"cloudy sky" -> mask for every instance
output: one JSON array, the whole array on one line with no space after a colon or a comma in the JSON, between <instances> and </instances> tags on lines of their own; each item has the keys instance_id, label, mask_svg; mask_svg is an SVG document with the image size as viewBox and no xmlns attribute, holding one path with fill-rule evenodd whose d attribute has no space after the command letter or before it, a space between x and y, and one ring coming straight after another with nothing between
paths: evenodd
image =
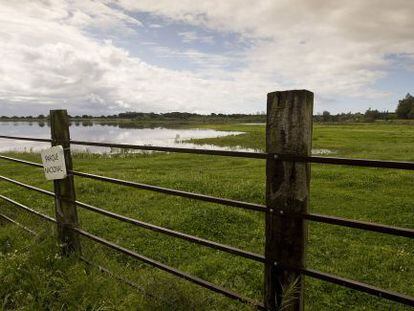
<instances>
[{"instance_id":1,"label":"cloudy sky","mask_svg":"<svg viewBox=\"0 0 414 311\"><path fill-rule=\"evenodd\" d=\"M334 112L363 111L367 109L394 110L398 100L408 92L414 92L414 1L410 0L262 0L258 1L224 0L197 1L193 0L119 0L115 1L61 0L46 0L20 1L0 0L0 115L21 115L45 113L52 108L67 108L70 114L91 113L95 115L116 113L124 111L165 112L169 111L247 113L265 110L266 93L277 90L296 89L309 89L316 94L316 112L327 110Z\"/></svg>"}]
</instances>

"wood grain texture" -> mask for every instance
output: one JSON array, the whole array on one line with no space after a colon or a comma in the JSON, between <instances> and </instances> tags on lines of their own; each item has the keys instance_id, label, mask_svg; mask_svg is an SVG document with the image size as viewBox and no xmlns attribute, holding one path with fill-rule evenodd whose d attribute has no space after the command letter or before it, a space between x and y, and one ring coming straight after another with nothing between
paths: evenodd
<instances>
[{"instance_id":1,"label":"wood grain texture","mask_svg":"<svg viewBox=\"0 0 414 311\"><path fill-rule=\"evenodd\" d=\"M309 204L310 174L310 164L302 162L280 161L276 159L268 159L266 166L266 203L271 212L266 214L266 239L265 254L270 263L265 264L265 305L270 310L279 310L283 305L283 310L303 310L303 278L298 274L282 268L284 266L303 267L305 262L305 250L307 238L307 230L305 221L301 218L288 216L307 212ZM306 90L295 90L291 91L275 92L268 94L267 105L266 148L267 153L286 154L304 156L311 156L313 99L313 93ZM294 298L288 306L286 305L293 297L286 297L285 288L294 288Z\"/></svg>"},{"instance_id":2,"label":"wood grain texture","mask_svg":"<svg viewBox=\"0 0 414 311\"><path fill-rule=\"evenodd\" d=\"M55 209L56 219L58 223L57 227L58 233L58 238L64 255L68 255L74 252L80 252L80 241L78 235L69 228L78 226L78 218L76 205L70 201L74 202L76 199L73 175L69 173L66 179L54 180L54 191L56 195L55 202ZM70 146L69 119L66 110L51 110L50 114L52 146L61 145L64 150L66 168L68 172L73 170Z\"/></svg>"}]
</instances>

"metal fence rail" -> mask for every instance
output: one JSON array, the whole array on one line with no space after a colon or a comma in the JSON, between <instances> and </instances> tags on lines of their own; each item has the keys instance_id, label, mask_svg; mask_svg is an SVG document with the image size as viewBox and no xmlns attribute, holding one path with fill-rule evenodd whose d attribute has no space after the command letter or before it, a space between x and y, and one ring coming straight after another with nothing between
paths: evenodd
<instances>
[{"instance_id":1,"label":"metal fence rail","mask_svg":"<svg viewBox=\"0 0 414 311\"><path fill-rule=\"evenodd\" d=\"M93 174L71 170L67 171L74 175L86 178L98 180L111 183L130 187L144 190L148 190L171 195L207 202L220 204L250 210L257 211L266 212L267 209L265 205L257 204L222 198L201 194L167 188L129 181ZM13 158L0 155L0 158L20 163L38 167L43 167L42 164Z\"/></svg>"},{"instance_id":2,"label":"metal fence rail","mask_svg":"<svg viewBox=\"0 0 414 311\"><path fill-rule=\"evenodd\" d=\"M111 183L130 187L144 190L148 190L171 195L202 201L212 203L220 204L244 209L256 211L266 212L266 206L263 205L227 199L201 194L178 190L134 182L113 178L98 175L75 171L70 172L77 176L98 180Z\"/></svg>"},{"instance_id":3,"label":"metal fence rail","mask_svg":"<svg viewBox=\"0 0 414 311\"><path fill-rule=\"evenodd\" d=\"M29 228L23 225L17 221L9 217L8 216L1 213L0 214L0 218L7 221L8 222L13 224L27 232L28 232L33 235L34 235L38 234Z\"/></svg>"},{"instance_id":4,"label":"metal fence rail","mask_svg":"<svg viewBox=\"0 0 414 311\"><path fill-rule=\"evenodd\" d=\"M265 257L257 254L208 240L162 227L158 226L121 215L116 213L81 202L77 200L75 201L66 200L65 198L60 198L62 199L75 204L83 209L98 213L114 219L153 231L158 232L185 240L229 253L260 262L265 262ZM4 180L20 186L49 196L56 197L56 195L52 192L30 185L0 175L0 180Z\"/></svg>"},{"instance_id":5,"label":"metal fence rail","mask_svg":"<svg viewBox=\"0 0 414 311\"><path fill-rule=\"evenodd\" d=\"M386 225L369 222L348 219L340 217L334 216L323 215L315 213L306 213L308 214L296 215L283 214L283 217L301 217L306 220L311 221L359 229L374 232L409 238L414 238L414 229ZM142 184L91 174L75 171L70 171L75 175L81 176L102 181L107 181L126 186L131 186L135 188L149 190L158 189L159 187L147 185L144 187L150 187L150 189L141 187ZM251 209L268 213L271 211L263 205L217 198L194 193L184 192L193 196L192 199L199 199L195 196L200 196L214 199L218 201L207 201L214 203L230 202L230 204L237 204L237 207L244 206L249 206ZM43 168L42 164L0 155L0 159L11 161L37 167ZM8 178L0 175L0 179L3 179L33 190L34 187ZM47 193L45 194L54 195L54 193L41 189L37 188L37 191ZM160 189L171 191L176 192L176 190L165 188ZM163 190L159 192L166 193Z\"/></svg>"},{"instance_id":6,"label":"metal fence rail","mask_svg":"<svg viewBox=\"0 0 414 311\"><path fill-rule=\"evenodd\" d=\"M374 232L387 234L401 237L414 238L414 229L391 226L369 222L355 220L351 220L339 217L323 215L318 214L314 213L304 214L303 217L304 219L312 221L317 222L336 225L345 227L354 228Z\"/></svg>"},{"instance_id":7,"label":"metal fence rail","mask_svg":"<svg viewBox=\"0 0 414 311\"><path fill-rule=\"evenodd\" d=\"M232 157L251 158L258 159L267 159L267 153L234 151L220 150L197 149L191 148L181 148L160 146L144 145L127 144L123 144L104 142L98 142L82 141L72 140L69 142L73 145L82 145L89 146L106 147L124 149L131 149L140 150L155 151L168 152L187 153L191 154L208 155L225 156ZM53 142L49 139L26 137L10 136L0 135L0 138L18 140L32 141L39 142Z\"/></svg>"},{"instance_id":8,"label":"metal fence rail","mask_svg":"<svg viewBox=\"0 0 414 311\"><path fill-rule=\"evenodd\" d=\"M352 158L348 158L313 156L300 156L284 154L273 154L273 158L281 161L302 162L308 163L331 164L336 165L357 166L361 167L382 168L408 170L414 170L414 162L397 161L375 160L362 159Z\"/></svg>"},{"instance_id":9,"label":"metal fence rail","mask_svg":"<svg viewBox=\"0 0 414 311\"><path fill-rule=\"evenodd\" d=\"M211 283L192 276L163 264L136 253L99 237L79 228L71 228L76 232L87 238L121 252L129 256L166 271L202 286L233 299L256 306L261 310L265 310L263 305L232 292L219 287ZM311 269L298 269L293 267L283 266L283 268L291 270L297 270L307 276L339 285L393 301L412 306L414 306L414 298L409 296L386 290L360 282ZM56 223L56 220L32 209L7 197L0 195L0 198L16 206L45 220ZM17 225L23 229L33 234L35 233L26 227L18 223L6 216L7 220Z\"/></svg>"},{"instance_id":10,"label":"metal fence rail","mask_svg":"<svg viewBox=\"0 0 414 311\"><path fill-rule=\"evenodd\" d=\"M195 277L176 269L149 258L136 253L130 250L108 241L102 238L89 233L81 229L77 228L73 228L73 230L81 235L86 237L108 247L118 251L126 255L139 260L157 268L196 284L232 299L254 306L261 310L265 310L264 305L248 298L246 298L238 294L197 277Z\"/></svg>"},{"instance_id":11,"label":"metal fence rail","mask_svg":"<svg viewBox=\"0 0 414 311\"><path fill-rule=\"evenodd\" d=\"M265 262L266 260L264 256L260 255L233 247L201 238L187 234L179 232L166 228L158 226L134 219L124 216L84 203L78 201L74 201L78 206L90 211L98 213L114 219L147 229L185 240L191 242L236 255L253 260L259 262Z\"/></svg>"},{"instance_id":12,"label":"metal fence rail","mask_svg":"<svg viewBox=\"0 0 414 311\"><path fill-rule=\"evenodd\" d=\"M298 275L303 275L346 287L372 295L410 306L414 306L414 298L409 296L331 274L310 269L300 265L286 265L283 260L276 260L267 253L264 256L198 237L148 223L128 217L88 204L75 200L71 200L55 191L49 191L0 175L1 180L53 197L57 201L66 202L86 210L130 224L214 249L222 251L264 264L265 268L271 267L277 267L285 271L292 271ZM201 201L249 210L263 213L267 221L273 217L294 224L297 220L317 222L407 238L414 238L414 229L398 227L307 212L306 208L300 212L289 213L282 209L274 209L275 203L263 205L223 198L202 194L156 186L78 171L69 168L68 173L71 177L76 176L113 184ZM66 144L102 147L122 148L140 150L234 157L256 159L265 159L269 169L274 170L278 165L283 167L284 163L291 165L307 165L311 163L406 170L410 171L414 170L414 162L372 160L314 156L299 154L288 154L281 152L269 152L263 153L197 149L151 146L70 140L68 134ZM261 310L275 310L274 302L269 302L266 297L264 304L242 296L238 294L139 254L90 233L78 227L70 225L67 229L91 240L162 270L238 301L252 305ZM34 210L5 196L0 194L0 198L27 212L38 216L48 221L63 225L57 220ZM43 168L42 164L12 157L0 155L0 159L39 168ZM56 139L33 138L1 135L2 139L15 139L29 141L59 143ZM25 226L5 215L0 213L0 217L25 229ZM265 294L268 295L274 281L266 279L266 285ZM279 183L284 181L272 180L270 182ZM272 234L266 231L266 239Z\"/></svg>"},{"instance_id":13,"label":"metal fence rail","mask_svg":"<svg viewBox=\"0 0 414 311\"><path fill-rule=\"evenodd\" d=\"M402 294L392 291L383 289L357 281L352 280L334 275L327 273L322 272L311 269L299 269L298 271L302 273L307 276L331 283L355 290L392 301L396 302L410 306L414 306L414 298L410 296Z\"/></svg>"},{"instance_id":14,"label":"metal fence rail","mask_svg":"<svg viewBox=\"0 0 414 311\"><path fill-rule=\"evenodd\" d=\"M109 276L134 288L138 290L147 296L158 299L166 303L170 303L169 301L165 300L160 297L157 297L143 288L143 287L132 281L111 271L108 269L89 260L80 254L78 257L80 260L104 273L108 274ZM37 236L39 233L30 229L9 217L0 213L0 218L8 222L13 224L34 236Z\"/></svg>"},{"instance_id":15,"label":"metal fence rail","mask_svg":"<svg viewBox=\"0 0 414 311\"><path fill-rule=\"evenodd\" d=\"M85 237L98 243L120 252L130 257L134 258L152 266L186 280L232 299L244 303L254 306L259 310L266 310L263 304L248 298L242 296L234 292L204 280L181 271L135 252L99 237L79 228L70 228L71 230ZM17 207L50 222L57 223L57 221L53 218L36 211L29 207L5 196L0 195L0 198Z\"/></svg>"},{"instance_id":16,"label":"metal fence rail","mask_svg":"<svg viewBox=\"0 0 414 311\"><path fill-rule=\"evenodd\" d=\"M29 141L40 142L50 142L53 140L45 138L26 137L10 136L0 135L0 138L6 139L19 140Z\"/></svg>"},{"instance_id":17,"label":"metal fence rail","mask_svg":"<svg viewBox=\"0 0 414 311\"><path fill-rule=\"evenodd\" d=\"M291 154L281 154L261 152L247 152L237 151L215 150L205 149L183 148L145 145L123 144L105 142L81 141L71 139L70 144L77 145L105 147L124 149L144 150L177 153L186 153L204 155L209 155L235 157L258 159L267 159L271 158L277 160L283 161L327 164L356 166L378 168L383 168L409 170L414 170L414 162L378 160L370 160L366 159L313 156L299 156ZM52 140L48 139L28 137L8 136L0 135L0 138L17 140L21 140L43 142L51 142Z\"/></svg>"},{"instance_id":18,"label":"metal fence rail","mask_svg":"<svg viewBox=\"0 0 414 311\"><path fill-rule=\"evenodd\" d=\"M248 252L229 246L210 241L140 221L108 211L76 200L74 203L81 207L94 212L151 230L180 238L192 242L237 255L260 262L267 262L264 256ZM414 298L391 291L381 289L368 284L348 279L311 269L302 268L284 267L287 269L295 270L307 276L367 293L375 296L411 306L414 306ZM310 213L301 216L307 220L355 228L363 230L389 234L403 237L414 238L414 230L405 228L394 227L353 220L350 220L338 217L315 214ZM10 178L0 175L0 179L49 196L56 197L53 192L20 182ZM0 159L11 161L36 167L43 168L42 164L6 156L0 155ZM19 203L4 196L0 195L1 198L30 212L36 212ZM75 175L83 176L83 174L89 175L91 174L73 171ZM104 243L114 243L95 237L100 239L101 244L108 245ZM106 181L106 177L100 176L98 180ZM251 300L244 300L236 299L251 304ZM298 217L295 215L284 215L284 217ZM86 237L91 237L84 231L82 231ZM129 186L129 182L124 181L125 185ZM36 215L46 216L37 212ZM93 240L99 243L99 241L93 238ZM267 208L263 211L268 212ZM264 306L260 305L259 309Z\"/></svg>"}]
</instances>

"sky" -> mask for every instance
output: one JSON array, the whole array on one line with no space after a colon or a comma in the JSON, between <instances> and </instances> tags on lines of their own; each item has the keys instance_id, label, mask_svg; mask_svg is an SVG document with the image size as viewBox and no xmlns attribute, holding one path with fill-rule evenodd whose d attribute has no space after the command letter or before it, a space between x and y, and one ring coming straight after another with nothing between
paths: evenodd
<instances>
[{"instance_id":1,"label":"sky","mask_svg":"<svg viewBox=\"0 0 414 311\"><path fill-rule=\"evenodd\" d=\"M78 0L46 0L20 1L0 0L0 115L26 115L47 114L50 109L67 109L70 115L82 114L105 115L128 111L152 112L239 113L253 113L265 111L267 92L295 89L307 89L315 93L315 114L327 110L332 113L365 111L367 108L394 111L399 100L409 92L414 93L414 0L259 0L255 1L227 0L196 1L192 0L104 0L100 1Z\"/></svg>"}]
</instances>

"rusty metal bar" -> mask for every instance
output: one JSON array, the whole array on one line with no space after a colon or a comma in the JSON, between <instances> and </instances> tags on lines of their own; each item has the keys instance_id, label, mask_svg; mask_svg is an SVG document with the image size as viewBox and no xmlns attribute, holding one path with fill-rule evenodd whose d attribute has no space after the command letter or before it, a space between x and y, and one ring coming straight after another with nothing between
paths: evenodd
<instances>
[{"instance_id":1,"label":"rusty metal bar","mask_svg":"<svg viewBox=\"0 0 414 311\"><path fill-rule=\"evenodd\" d=\"M266 261L264 256L249 252L233 247L211 241L187 234L186 234L169 229L144 222L114 213L82 202L76 201L75 203L80 207L84 208L90 211L96 212L109 217L131 224L147 229L165 234L185 240L229 253L260 262L264 263Z\"/></svg>"},{"instance_id":2,"label":"rusty metal bar","mask_svg":"<svg viewBox=\"0 0 414 311\"><path fill-rule=\"evenodd\" d=\"M377 160L360 159L344 158L331 157L311 156L299 156L283 154L268 154L268 156L281 161L288 161L305 162L325 164L343 165L354 166L366 167L381 168L400 169L405 170L414 170L414 162L393 161Z\"/></svg>"},{"instance_id":3,"label":"rusty metal bar","mask_svg":"<svg viewBox=\"0 0 414 311\"><path fill-rule=\"evenodd\" d=\"M178 190L139 183L103 176L87 173L76 171L68 171L68 173L79 176L83 177L112 183L135 188L163 193L207 202L221 204L229 206L241 208L256 211L266 212L267 210L266 206L258 204L245 202L234 200L221 198L212 196L189 192ZM43 167L41 164L23 160L13 158L0 155L0 158L20 163L38 167Z\"/></svg>"},{"instance_id":4,"label":"rusty metal bar","mask_svg":"<svg viewBox=\"0 0 414 311\"><path fill-rule=\"evenodd\" d=\"M5 215L0 213L0 218L1 218L13 224L27 232L33 235L37 235L38 234L34 231L21 224L20 223Z\"/></svg>"},{"instance_id":5,"label":"rusty metal bar","mask_svg":"<svg viewBox=\"0 0 414 311\"><path fill-rule=\"evenodd\" d=\"M283 161L290 161L305 162L327 164L344 165L368 167L385 168L409 170L414 170L414 162L378 160L358 159L332 157L310 156L307 157L284 154L279 154L260 152L247 152L235 151L182 148L143 145L123 144L100 142L94 142L71 140L71 144L78 145L105 147L112 147L124 149L133 149L159 151L169 152L186 153L223 156L247 158L266 159L271 158ZM8 139L32 141L43 142L51 142L51 139L24 137L10 136L0 135L0 138Z\"/></svg>"},{"instance_id":6,"label":"rusty metal bar","mask_svg":"<svg viewBox=\"0 0 414 311\"><path fill-rule=\"evenodd\" d=\"M120 215L85 203L78 201L74 201L74 203L81 207L91 211L96 212L109 217L141 227L154 231L159 232L185 240L229 253L260 262L265 262L265 256L260 255L229 246L204 239L165 228ZM17 185L54 197L54 193L43 189L22 183L0 175L0 179L5 180Z\"/></svg>"},{"instance_id":7,"label":"rusty metal bar","mask_svg":"<svg viewBox=\"0 0 414 311\"><path fill-rule=\"evenodd\" d=\"M299 271L305 275L349 288L400 303L411 306L414 306L414 298L409 296L386 290L381 289L364 283L340 277L311 269L296 269L292 267L282 267L285 269L291 269ZM100 238L92 235L80 229L73 228L75 231L100 243L110 247L123 253L141 260L180 277L185 279L190 278L188 280L234 299L248 303L252 303L252 302L251 300L241 297L237 294L228 291L224 289L225 292L222 292L223 289L201 279L202 284L199 284L200 279L192 277L184 273L181 276L181 272L157 262L123 248L117 245ZM5 196L0 195L2 199L33 214L38 216L48 221L56 223L56 220L48 216L38 212ZM263 305L256 302L252 304L262 310L265 310ZM213 289L209 287L213 285ZM149 260L150 262L145 261L145 260ZM163 266L158 266L159 264Z\"/></svg>"},{"instance_id":8,"label":"rusty metal bar","mask_svg":"<svg viewBox=\"0 0 414 311\"><path fill-rule=\"evenodd\" d=\"M407 170L414 170L414 162L390 161L374 160L362 159L342 158L330 157L308 156L310 157L288 155L276 154L264 154L268 157L271 157L277 160L286 161L290 161L305 162L325 164L344 165L365 167L382 168L398 169ZM40 166L42 165L32 162L23 160L15 159L6 156L0 155L0 158L6 159L18 162L35 166ZM205 151L211 151L210 149ZM198 151L200 150L194 149Z\"/></svg>"},{"instance_id":9,"label":"rusty metal bar","mask_svg":"<svg viewBox=\"0 0 414 311\"><path fill-rule=\"evenodd\" d=\"M55 197L55 195L53 192L49 191L33 186L27 184L11 179L4 176L0 175L0 179L3 180L7 181L14 184L18 185L27 189L33 190L40 193Z\"/></svg>"},{"instance_id":10,"label":"rusty metal bar","mask_svg":"<svg viewBox=\"0 0 414 311\"><path fill-rule=\"evenodd\" d=\"M159 146L141 145L127 144L123 144L103 142L93 142L83 141L71 140L71 144L76 145L96 146L101 147L111 147L123 149L136 149L141 150L160 151L167 152L186 153L204 155L228 156L231 157L252 158L259 159L267 159L267 153L255 152L229 151L225 150L210 150L206 149L186 148L167 147Z\"/></svg>"},{"instance_id":11,"label":"rusty metal bar","mask_svg":"<svg viewBox=\"0 0 414 311\"><path fill-rule=\"evenodd\" d=\"M173 305L173 301L168 301L159 296L156 296L149 292L143 287L132 281L127 278L117 274L106 268L105 267L93 262L85 257L83 256L79 256L78 258L85 263L90 266L93 267L115 279L121 282L123 282L129 286L141 292L142 294L155 299L160 300L169 305Z\"/></svg>"},{"instance_id":12,"label":"rusty metal bar","mask_svg":"<svg viewBox=\"0 0 414 311\"><path fill-rule=\"evenodd\" d=\"M331 283L369 294L375 296L403 304L410 306L414 306L414 297L379 288L368 284L333 275L315 270L311 269L299 269L301 273L310 277L322 280ZM293 268L286 268L291 269L296 270Z\"/></svg>"},{"instance_id":13,"label":"rusty metal bar","mask_svg":"<svg viewBox=\"0 0 414 311\"><path fill-rule=\"evenodd\" d=\"M254 306L260 310L265 310L264 306L260 303L249 298L244 297L227 289L221 287L209 282L176 269L144 256L99 237L81 229L72 227L71 230L83 236L108 247L118 251L126 255L139 260L152 266L203 287L237 301ZM0 195L1 198L10 203L29 212L51 222L56 223L56 220L51 217L47 216L9 198L2 195Z\"/></svg>"},{"instance_id":14,"label":"rusty metal bar","mask_svg":"<svg viewBox=\"0 0 414 311\"><path fill-rule=\"evenodd\" d=\"M303 215L303 218L312 221L323 223L331 224L346 227L355 228L368 231L376 232L398 236L403 237L414 238L414 229L404 228L385 225L368 222L363 221L351 220L339 217L323 215L312 213Z\"/></svg>"},{"instance_id":15,"label":"rusty metal bar","mask_svg":"<svg viewBox=\"0 0 414 311\"><path fill-rule=\"evenodd\" d=\"M139 183L113 178L98 175L75 171L71 171L74 175L97 180L108 182L121 185L139 189L148 190L171 195L202 201L213 203L221 204L229 206L241 208L255 211L266 212L268 208L264 205L250 203L228 199L225 199L217 197L195 193L178 190Z\"/></svg>"},{"instance_id":16,"label":"rusty metal bar","mask_svg":"<svg viewBox=\"0 0 414 311\"><path fill-rule=\"evenodd\" d=\"M242 296L227 289L218 286L214 284L176 269L144 256L111 242L78 228L72 228L72 230L78 233L83 236L108 247L118 251L128 256L139 260L145 263L164 271L191 282L232 299L254 306L261 310L265 310L264 305L258 302Z\"/></svg>"},{"instance_id":17,"label":"rusty metal bar","mask_svg":"<svg viewBox=\"0 0 414 311\"><path fill-rule=\"evenodd\" d=\"M124 277L117 275L111 271L106 268L94 263L82 256L79 256L79 259L87 264L95 267L101 271L106 273L112 277L118 280L126 283L126 284L139 290L144 294L154 298L156 297L147 292L144 288ZM31 230L31 229L27 228L16 221L6 216L7 215L0 214L0 218L2 218L11 223L12 223L33 235L37 235L37 232ZM160 296L156 298L160 299ZM19 207L23 207L21 206L19 205ZM27 210L26 207L25 210Z\"/></svg>"},{"instance_id":18,"label":"rusty metal bar","mask_svg":"<svg viewBox=\"0 0 414 311\"><path fill-rule=\"evenodd\" d=\"M348 227L369 231L388 234L398 236L404 237L413 238L414 234L414 230L409 228L396 227L379 224L368 222L347 219L339 217L316 214L317 213L311 213L301 216L308 220L318 222ZM22 183L6 177L0 175L0 179L2 179L32 190L34 190L51 196L55 196L52 192L32 186ZM12 161L30 165L38 167L42 167L41 164L23 160L8 157L0 155L0 158ZM268 213L268 209L264 206L258 205L261 210ZM83 173L74 171L73 174L82 174L93 175L88 177L96 176L91 174ZM122 182L131 183L126 181L119 181ZM104 180L108 177L102 177ZM98 178L102 176L98 176ZM285 215L286 217L289 215Z\"/></svg>"},{"instance_id":19,"label":"rusty metal bar","mask_svg":"<svg viewBox=\"0 0 414 311\"><path fill-rule=\"evenodd\" d=\"M19 140L29 141L42 142L51 142L51 139L43 138L24 137L11 136L0 135L0 138L6 139Z\"/></svg>"},{"instance_id":20,"label":"rusty metal bar","mask_svg":"<svg viewBox=\"0 0 414 311\"><path fill-rule=\"evenodd\" d=\"M106 268L100 265L95 263L83 256L79 256L78 258L82 261L89 265L94 267L101 271L106 273L112 277L129 285L139 290L143 293L146 294L146 293L143 287L142 287L128 279L118 275Z\"/></svg>"},{"instance_id":21,"label":"rusty metal bar","mask_svg":"<svg viewBox=\"0 0 414 311\"><path fill-rule=\"evenodd\" d=\"M302 215L302 218L312 221L330 224L347 227L360 229L363 230L387 234L404 237L413 238L414 236L414 230L409 228L396 227L379 224L368 222L347 219L339 217L323 215L312 213ZM5 180L28 189L36 191L50 196L54 196L54 193L49 191L20 182L0 175L0 179ZM76 204L85 204L77 201ZM285 215L286 218L290 215Z\"/></svg>"},{"instance_id":22,"label":"rusty metal bar","mask_svg":"<svg viewBox=\"0 0 414 311\"><path fill-rule=\"evenodd\" d=\"M81 145L103 147L110 147L124 149L131 149L144 150L157 151L170 152L185 153L205 155L230 156L229 157L253 158L258 159L267 159L267 153L255 152L229 151L225 150L210 150L206 149L186 148L165 147L161 146L138 145L130 144L124 144L104 142L93 142L85 141L71 140L70 143L74 145ZM26 137L10 136L0 135L0 138L18 140L32 141L43 142L50 142L53 140L49 139Z\"/></svg>"},{"instance_id":23,"label":"rusty metal bar","mask_svg":"<svg viewBox=\"0 0 414 311\"><path fill-rule=\"evenodd\" d=\"M414 162L386 161L312 156L308 157L276 154L197 149L148 146L77 141L71 141L72 144L134 149L202 154L240 157L264 159L271 157L278 160L354 166L410 170L414 170ZM160 269L236 300L253 305L260 309L264 310L264 305L217 286L211 283L185 273L112 243L78 228L70 228L74 231L88 238ZM148 190L214 203L222 204L254 210L267 212L266 206L220 198L166 188L132 182L82 172L70 171L75 175L141 189ZM378 288L367 284L311 269L297 269L289 267L282 268L296 270L305 275L349 288L410 306L414 306L414 298L409 296ZM308 220L342 226L412 238L414 233L413 229L394 227L360 221L350 220L338 217L315 214L306 214L302 216ZM0 198L48 221L56 223L54 219L0 194ZM22 183L6 177L0 176L4 180L47 195L54 196L52 192ZM7 136L1 135L0 138L44 142L50 142L50 139ZM42 168L41 164L0 155L0 158ZM171 230L140 222L143 227L152 226L151 230L163 232L159 229L171 231L170 235L182 234ZM132 219L99 209L103 215L104 212L109 217L109 213L116 218L122 217L126 221L139 222ZM5 214L0 217L7 219ZM86 205L76 201L77 204ZM189 236L191 239L198 238ZM203 244L206 240L201 239Z\"/></svg>"},{"instance_id":24,"label":"rusty metal bar","mask_svg":"<svg viewBox=\"0 0 414 311\"><path fill-rule=\"evenodd\" d=\"M33 162L20 159L18 159L2 155L0 155L0 158L6 160L23 164L29 165L31 166L43 168L43 165L40 163Z\"/></svg>"},{"instance_id":25,"label":"rusty metal bar","mask_svg":"<svg viewBox=\"0 0 414 311\"><path fill-rule=\"evenodd\" d=\"M49 216L45 215L30 208L7 197L2 195L0 195L0 198L16 206L25 210L30 213L35 215L50 222L56 223L56 220L53 218Z\"/></svg>"}]
</instances>

